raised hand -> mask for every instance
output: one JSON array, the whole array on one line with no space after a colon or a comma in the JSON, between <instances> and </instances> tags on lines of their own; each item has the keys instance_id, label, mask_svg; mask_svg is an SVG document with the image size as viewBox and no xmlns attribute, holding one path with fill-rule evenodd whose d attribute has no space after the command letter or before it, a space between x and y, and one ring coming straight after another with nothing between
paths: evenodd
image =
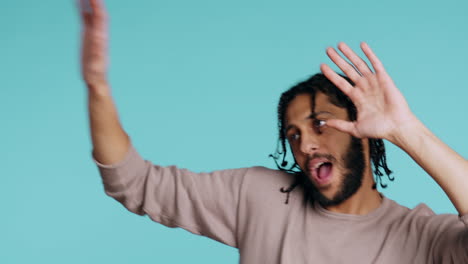
<instances>
[{"instance_id":1,"label":"raised hand","mask_svg":"<svg viewBox=\"0 0 468 264\"><path fill-rule=\"evenodd\" d=\"M344 43L339 43L338 48L349 60L351 64L341 57L334 48L327 48L327 54L330 58L354 83L354 87L342 77L335 72L326 64L321 64L321 70L330 81L332 82L352 100L357 109L357 120L353 122L335 119L327 121L327 125L348 133L356 137L363 138L380 138L387 139L391 141L393 136L400 127L413 122L415 118L403 96L385 70L381 62L366 43L361 43L361 48L373 66L374 71L369 67L365 61L358 56Z\"/></svg>"},{"instance_id":2,"label":"raised hand","mask_svg":"<svg viewBox=\"0 0 468 264\"><path fill-rule=\"evenodd\" d=\"M76 0L79 7L82 23L82 36L81 59L81 69L83 78L90 89L102 89L102 87L107 87L107 82L108 44L107 16L104 5L103 0Z\"/></svg>"}]
</instances>

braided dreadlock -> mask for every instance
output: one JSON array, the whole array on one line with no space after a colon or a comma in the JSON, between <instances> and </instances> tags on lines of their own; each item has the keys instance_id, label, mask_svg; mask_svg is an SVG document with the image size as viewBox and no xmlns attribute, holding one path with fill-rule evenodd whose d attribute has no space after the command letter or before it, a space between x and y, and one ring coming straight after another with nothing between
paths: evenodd
<instances>
[{"instance_id":1,"label":"braided dreadlock","mask_svg":"<svg viewBox=\"0 0 468 264\"><path fill-rule=\"evenodd\" d=\"M314 103L316 92L321 92L328 96L332 104L342 108L346 108L349 119L354 122L357 118L357 112L356 108L350 99L339 89L321 73L314 75L305 81L299 83L282 94L278 106L278 125L279 137L275 153L269 156L273 158L278 169L295 175L295 181L287 188L280 188L281 193L287 193L286 204L288 203L290 193L294 188L300 184L304 184L307 176L302 172L299 166L296 162L289 166L286 160L287 153L286 138L284 127L285 112L291 101L299 94L310 94ZM385 148L383 140L370 138L369 140L370 156L373 166L373 171L376 176L376 183L372 186L375 190L378 182L383 189L388 186L382 182L383 174L381 170L382 168L390 181L395 179L389 175L393 172L387 167ZM354 87L354 83L346 76L340 75L344 78Z\"/></svg>"}]
</instances>

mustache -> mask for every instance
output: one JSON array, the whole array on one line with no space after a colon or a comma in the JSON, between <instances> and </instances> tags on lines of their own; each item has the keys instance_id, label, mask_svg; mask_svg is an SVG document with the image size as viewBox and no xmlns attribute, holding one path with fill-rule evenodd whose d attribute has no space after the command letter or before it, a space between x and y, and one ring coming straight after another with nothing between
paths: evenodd
<instances>
[{"instance_id":1,"label":"mustache","mask_svg":"<svg viewBox=\"0 0 468 264\"><path fill-rule=\"evenodd\" d=\"M324 158L330 160L331 162L335 162L338 160L335 157L330 154L320 153L315 153L307 157L306 162L307 165L312 159L319 158Z\"/></svg>"}]
</instances>

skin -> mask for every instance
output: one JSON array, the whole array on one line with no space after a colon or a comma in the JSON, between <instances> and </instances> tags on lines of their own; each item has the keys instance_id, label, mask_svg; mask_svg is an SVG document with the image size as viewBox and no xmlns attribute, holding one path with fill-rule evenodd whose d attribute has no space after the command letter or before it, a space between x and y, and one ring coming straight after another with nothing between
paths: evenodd
<instances>
[{"instance_id":1,"label":"skin","mask_svg":"<svg viewBox=\"0 0 468 264\"><path fill-rule=\"evenodd\" d=\"M329 48L325 51L331 59L355 84L355 88L325 64L321 64L321 70L325 75L332 82L352 100L358 110L358 120L353 122L337 118L329 119L325 125L362 139L369 138L378 138L385 139L402 149L434 179L446 193L461 216L468 213L468 161L458 154L439 139L413 114L404 98L385 69L383 65L368 45L363 42L360 47L371 63L372 68L344 43L339 43L338 48L350 62L345 61L334 48ZM89 0L89 10L79 9L82 20L82 72L83 78L87 85L89 93L94 96L94 101L110 95L110 89L107 82L107 47L108 41L107 16L103 2L99 0ZM112 145L120 148L103 151L109 144L96 144L96 155L104 161L120 160L128 147L128 140L123 132L110 138L117 138ZM328 209L348 213L356 213L363 214L375 208L373 199L367 200L365 195L356 195L351 198L352 202L346 201L343 206ZM100 131L100 135L111 134L115 131L121 131L116 118L114 123L101 126L103 130L108 129L106 133ZM95 137L92 142L104 142L109 136L103 136L102 140ZM115 112L114 106L106 108ZM116 153L119 155L109 158ZM377 193L369 196L376 197Z\"/></svg>"},{"instance_id":2,"label":"skin","mask_svg":"<svg viewBox=\"0 0 468 264\"><path fill-rule=\"evenodd\" d=\"M328 48L326 52L333 62L356 84L354 87L325 64L321 64L321 69L327 78L331 81L351 99L357 108L358 118L355 122L338 119L328 120L326 125L359 138L380 138L388 140L403 150L433 178L445 192L461 216L468 213L468 161L458 154L439 139L412 113L405 99L398 89L380 61L368 45L363 42L360 47L371 63L373 69L344 43L339 43L338 48L351 63L345 61L334 48ZM366 201L357 201L361 203L366 203Z\"/></svg>"},{"instance_id":3,"label":"skin","mask_svg":"<svg viewBox=\"0 0 468 264\"><path fill-rule=\"evenodd\" d=\"M331 200L341 190L345 175L347 171L342 161L342 157L346 154L352 138L349 134L328 126L320 125L319 121L321 120L326 122L331 119L349 120L346 109L338 107L329 102L329 97L322 93L317 93L315 100L315 118L311 118L312 112L312 107L311 96L308 94L301 94L296 96L290 103L285 113L286 121L286 135L290 145L296 161L312 182L319 192L327 198ZM365 164L365 169L363 175L363 183L356 193L340 204L333 206L326 207L326 209L337 212L352 214L365 214L379 206L381 201L381 197L377 191L371 188L374 182L369 156L368 141L362 140L364 150ZM307 163L309 159L315 155L320 155L327 154L332 156L337 160L333 163L332 178L332 182L325 185L319 185L314 180L307 168Z\"/></svg>"},{"instance_id":4,"label":"skin","mask_svg":"<svg viewBox=\"0 0 468 264\"><path fill-rule=\"evenodd\" d=\"M93 157L102 164L108 165L117 163L123 160L130 146L130 139L123 127L119 119L117 108L111 95L111 89L107 81L108 47L108 33L107 28L108 20L103 1L91 0L85 3L85 0L78 0L77 3L80 8L80 13L82 25L81 30L81 71L83 80L86 84L88 99L89 120L91 136L93 147Z\"/></svg>"},{"instance_id":5,"label":"skin","mask_svg":"<svg viewBox=\"0 0 468 264\"><path fill-rule=\"evenodd\" d=\"M82 28L81 65L82 76L90 91L106 95L110 94L110 90L107 79L108 57L108 18L103 1L99 0L80 0L76 3L79 5L82 24Z\"/></svg>"}]
</instances>

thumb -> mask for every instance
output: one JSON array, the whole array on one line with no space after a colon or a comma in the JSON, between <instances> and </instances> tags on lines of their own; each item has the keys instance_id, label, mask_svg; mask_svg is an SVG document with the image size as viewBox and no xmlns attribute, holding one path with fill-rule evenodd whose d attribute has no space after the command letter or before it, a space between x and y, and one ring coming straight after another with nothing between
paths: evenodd
<instances>
[{"instance_id":1,"label":"thumb","mask_svg":"<svg viewBox=\"0 0 468 264\"><path fill-rule=\"evenodd\" d=\"M353 136L357 137L356 132L355 123L353 122L343 120L335 119L330 119L326 121L326 125L329 127L331 127L341 131L352 135Z\"/></svg>"}]
</instances>

